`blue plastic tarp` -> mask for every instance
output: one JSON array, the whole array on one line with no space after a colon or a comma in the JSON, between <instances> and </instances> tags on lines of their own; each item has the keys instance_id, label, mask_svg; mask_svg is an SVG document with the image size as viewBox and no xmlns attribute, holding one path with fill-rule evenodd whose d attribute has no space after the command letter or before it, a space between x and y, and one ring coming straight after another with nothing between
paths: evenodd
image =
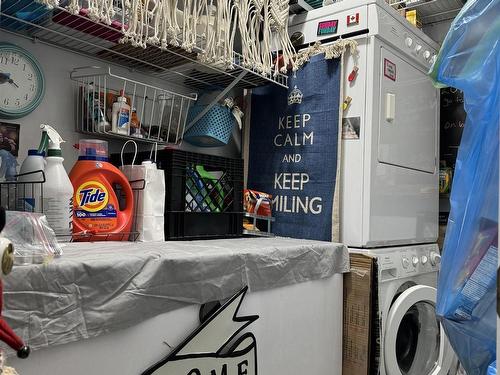
<instances>
[{"instance_id":1,"label":"blue plastic tarp","mask_svg":"<svg viewBox=\"0 0 500 375\"><path fill-rule=\"evenodd\" d=\"M498 210L500 91L500 0L469 0L452 24L431 73L437 85L451 86L464 91L464 104L467 116L457 159L450 201L451 207L443 253L441 271L439 276L437 310L449 339L468 375L485 375L496 354L496 283L498 236Z\"/></svg>"},{"instance_id":2,"label":"blue plastic tarp","mask_svg":"<svg viewBox=\"0 0 500 375\"><path fill-rule=\"evenodd\" d=\"M497 374L496 361L494 361L488 368L488 370L487 375L495 375Z\"/></svg>"}]
</instances>

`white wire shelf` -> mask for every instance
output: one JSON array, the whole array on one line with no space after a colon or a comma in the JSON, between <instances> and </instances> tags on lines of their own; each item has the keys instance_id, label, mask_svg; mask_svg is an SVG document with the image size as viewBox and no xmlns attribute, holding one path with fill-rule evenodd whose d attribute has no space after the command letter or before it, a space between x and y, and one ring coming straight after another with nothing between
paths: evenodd
<instances>
[{"instance_id":1,"label":"white wire shelf","mask_svg":"<svg viewBox=\"0 0 500 375\"><path fill-rule=\"evenodd\" d=\"M165 50L151 44L144 48L118 43L125 36L115 21L110 25L90 20L82 10L79 14L72 14L60 5L51 10L38 10L33 13L34 0L0 0L0 29L61 48L126 67L132 70L161 79L167 82L198 89L223 89L237 79L236 88L251 88L273 83L287 88L287 76L283 74L264 75L255 69L243 66L243 57L235 51L232 57L233 67L227 71L218 63L210 64L198 61L198 54L203 53L203 38L197 36L197 44L190 53L179 47L168 46Z\"/></svg>"},{"instance_id":2,"label":"white wire shelf","mask_svg":"<svg viewBox=\"0 0 500 375\"><path fill-rule=\"evenodd\" d=\"M419 17L423 26L453 19L458 14L465 3L466 0L387 0L388 3L397 10L411 10L416 9L419 15Z\"/></svg>"},{"instance_id":3,"label":"white wire shelf","mask_svg":"<svg viewBox=\"0 0 500 375\"><path fill-rule=\"evenodd\" d=\"M184 95L156 86L151 85L114 74L109 67L105 68L93 66L74 68L69 77L75 82L76 117L77 131L86 134L96 135L100 137L130 139L140 142L156 143L162 145L177 145L181 143L186 126L188 111L197 98L197 94ZM127 101L124 108L129 108L125 129L119 129L117 116L113 115L113 108L117 99L122 93ZM135 117L131 118L134 111ZM119 103L117 108L121 109Z\"/></svg>"}]
</instances>

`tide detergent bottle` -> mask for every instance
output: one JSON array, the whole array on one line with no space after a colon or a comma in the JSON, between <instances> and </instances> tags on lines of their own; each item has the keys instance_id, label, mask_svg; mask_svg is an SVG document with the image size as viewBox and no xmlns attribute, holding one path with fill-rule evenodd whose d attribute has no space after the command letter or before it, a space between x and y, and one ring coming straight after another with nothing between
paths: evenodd
<instances>
[{"instance_id":1,"label":"tide detergent bottle","mask_svg":"<svg viewBox=\"0 0 500 375\"><path fill-rule=\"evenodd\" d=\"M128 240L133 221L134 205L133 191L125 175L117 168L108 162L107 142L98 140L81 140L79 144L80 155L69 176L74 188L73 209L74 214L73 221L73 232L76 240L100 241L98 240L119 241ZM123 202L117 194L118 188L124 197Z\"/></svg>"}]
</instances>

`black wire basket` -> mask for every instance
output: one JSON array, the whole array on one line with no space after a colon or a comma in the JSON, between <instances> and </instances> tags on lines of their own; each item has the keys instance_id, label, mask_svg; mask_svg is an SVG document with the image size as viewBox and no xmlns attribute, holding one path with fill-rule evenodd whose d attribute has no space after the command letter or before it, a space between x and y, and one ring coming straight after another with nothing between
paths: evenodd
<instances>
[{"instance_id":1,"label":"black wire basket","mask_svg":"<svg viewBox=\"0 0 500 375\"><path fill-rule=\"evenodd\" d=\"M38 170L17 175L13 181L0 181L0 206L9 211L13 211L30 212L44 214L44 184L47 180L43 170ZM138 210L134 208L133 222L132 227L130 232L113 233L98 233L91 231L86 231L70 235L57 233L56 234L58 240L64 242L125 241L137 241L140 234L137 230L137 214ZM140 200L140 194L145 188L145 179L129 181L134 195L134 207L137 208ZM116 186L114 190L118 197L120 204L124 204L124 194L120 186Z\"/></svg>"}]
</instances>

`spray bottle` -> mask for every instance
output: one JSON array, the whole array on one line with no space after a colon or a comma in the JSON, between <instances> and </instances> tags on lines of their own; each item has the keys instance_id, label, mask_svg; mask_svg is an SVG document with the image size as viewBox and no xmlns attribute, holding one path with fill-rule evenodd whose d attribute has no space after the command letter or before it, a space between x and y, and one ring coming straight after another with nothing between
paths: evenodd
<instances>
[{"instance_id":1,"label":"spray bottle","mask_svg":"<svg viewBox=\"0 0 500 375\"><path fill-rule=\"evenodd\" d=\"M71 239L72 230L73 186L63 165L63 160L60 144L64 141L54 128L48 125L42 124L40 127L42 131L42 138L37 152L47 151L45 174L46 181L43 188L43 210L50 226L58 236L62 236L63 239Z\"/></svg>"}]
</instances>

